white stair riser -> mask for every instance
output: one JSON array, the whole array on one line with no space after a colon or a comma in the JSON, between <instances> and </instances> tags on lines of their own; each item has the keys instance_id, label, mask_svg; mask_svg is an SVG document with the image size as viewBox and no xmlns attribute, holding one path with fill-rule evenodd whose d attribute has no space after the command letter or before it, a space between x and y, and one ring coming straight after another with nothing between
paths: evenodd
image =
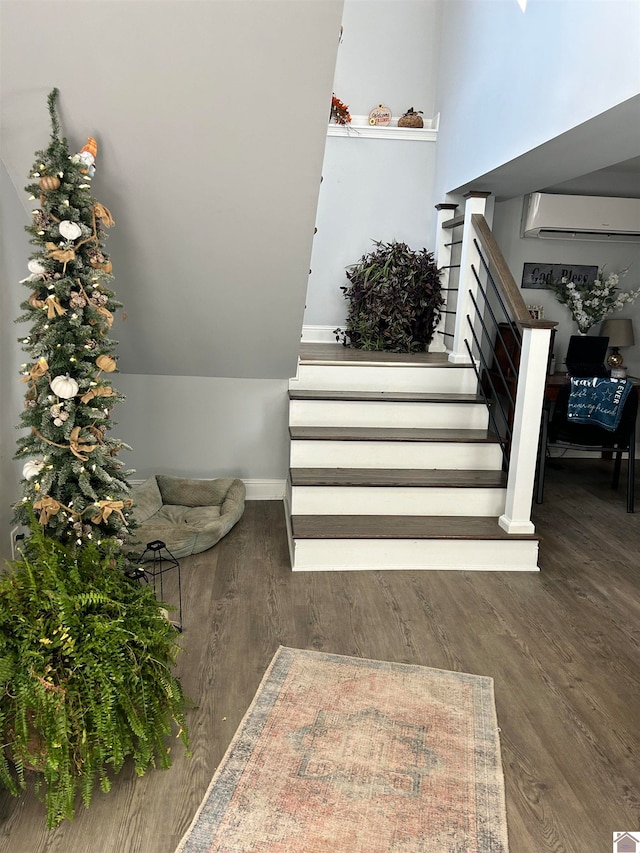
<instances>
[{"instance_id":1,"label":"white stair riser","mask_svg":"<svg viewBox=\"0 0 640 853\"><path fill-rule=\"evenodd\" d=\"M289 389L324 390L401 391L463 393L477 393L477 380L473 369L469 367L400 366L346 365L323 365L301 364L298 369L298 377L289 381Z\"/></svg>"},{"instance_id":2,"label":"white stair riser","mask_svg":"<svg viewBox=\"0 0 640 853\"><path fill-rule=\"evenodd\" d=\"M502 464L502 456L499 445L488 443L414 442L303 440L291 440L290 467L347 468L391 468L499 470Z\"/></svg>"},{"instance_id":3,"label":"white stair riser","mask_svg":"<svg viewBox=\"0 0 640 853\"><path fill-rule=\"evenodd\" d=\"M409 516L413 515L444 516L500 516L504 511L506 490L498 488L438 488L355 486L293 486L291 502L293 515L386 515Z\"/></svg>"},{"instance_id":4,"label":"white stair riser","mask_svg":"<svg viewBox=\"0 0 640 853\"><path fill-rule=\"evenodd\" d=\"M401 570L460 570L483 571L537 571L538 540L469 540L361 539L296 539L294 545L293 571Z\"/></svg>"},{"instance_id":5,"label":"white stair riser","mask_svg":"<svg viewBox=\"0 0 640 853\"><path fill-rule=\"evenodd\" d=\"M449 428L486 429L488 424L488 413L485 404L410 402L364 401L290 400L289 425L304 426L384 427L419 428Z\"/></svg>"}]
</instances>

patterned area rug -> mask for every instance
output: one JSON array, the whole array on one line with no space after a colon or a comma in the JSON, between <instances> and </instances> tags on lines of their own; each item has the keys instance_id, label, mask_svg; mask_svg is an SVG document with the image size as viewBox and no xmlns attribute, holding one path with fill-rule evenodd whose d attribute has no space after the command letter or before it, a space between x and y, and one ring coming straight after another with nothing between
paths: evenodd
<instances>
[{"instance_id":1,"label":"patterned area rug","mask_svg":"<svg viewBox=\"0 0 640 853\"><path fill-rule=\"evenodd\" d=\"M203 802L175 853L399 853L507 853L507 831L498 735L491 678L408 665L381 662L281 647L274 657L255 698L212 781Z\"/></svg>"}]
</instances>

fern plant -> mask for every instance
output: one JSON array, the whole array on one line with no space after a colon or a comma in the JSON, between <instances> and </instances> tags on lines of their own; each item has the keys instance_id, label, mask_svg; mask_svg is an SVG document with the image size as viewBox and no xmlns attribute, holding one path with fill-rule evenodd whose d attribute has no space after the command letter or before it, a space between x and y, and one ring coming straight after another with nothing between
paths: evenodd
<instances>
[{"instance_id":1,"label":"fern plant","mask_svg":"<svg viewBox=\"0 0 640 853\"><path fill-rule=\"evenodd\" d=\"M374 240L375 249L361 258L359 262L348 267L346 275L351 285L340 287L349 303L346 328L335 330L336 340L347 346L365 350L383 350L395 352L418 352L426 350L433 337L443 304L439 273L432 254L425 249L414 251L407 244L400 242L385 243Z\"/></svg>"},{"instance_id":2,"label":"fern plant","mask_svg":"<svg viewBox=\"0 0 640 853\"><path fill-rule=\"evenodd\" d=\"M172 670L179 649L176 633L150 588L127 578L122 570L122 557L114 550L89 544L75 549L47 537L34 519L26 553L0 577L0 729L4 750L0 750L0 783L16 796L33 781L45 802L48 828L73 817L78 793L88 808L96 783L105 793L126 759L131 756L138 776L151 767L169 768L171 760L165 739L175 730L188 750L188 735L184 715L185 700L181 685Z\"/></svg>"}]
</instances>

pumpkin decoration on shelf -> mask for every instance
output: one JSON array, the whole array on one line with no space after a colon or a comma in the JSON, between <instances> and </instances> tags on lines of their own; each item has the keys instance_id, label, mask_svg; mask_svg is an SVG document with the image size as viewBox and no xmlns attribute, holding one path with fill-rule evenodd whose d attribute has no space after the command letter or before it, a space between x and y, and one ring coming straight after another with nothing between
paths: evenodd
<instances>
[{"instance_id":1,"label":"pumpkin decoration on shelf","mask_svg":"<svg viewBox=\"0 0 640 853\"><path fill-rule=\"evenodd\" d=\"M53 191L57 190L60 186L60 180L57 176L43 175L39 181L39 185L43 191Z\"/></svg>"},{"instance_id":2,"label":"pumpkin decoration on shelf","mask_svg":"<svg viewBox=\"0 0 640 853\"><path fill-rule=\"evenodd\" d=\"M398 119L398 127L419 128L424 128L424 123L422 117L422 111L415 111L412 106Z\"/></svg>"}]
</instances>

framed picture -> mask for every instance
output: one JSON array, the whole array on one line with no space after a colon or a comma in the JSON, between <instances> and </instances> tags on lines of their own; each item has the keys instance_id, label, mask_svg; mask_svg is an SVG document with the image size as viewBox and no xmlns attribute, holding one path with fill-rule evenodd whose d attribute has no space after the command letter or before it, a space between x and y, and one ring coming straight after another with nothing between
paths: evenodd
<instances>
[{"instance_id":1,"label":"framed picture","mask_svg":"<svg viewBox=\"0 0 640 853\"><path fill-rule=\"evenodd\" d=\"M544 310L543 306L539 305L526 305L532 320L540 320L544 319Z\"/></svg>"},{"instance_id":2,"label":"framed picture","mask_svg":"<svg viewBox=\"0 0 640 853\"><path fill-rule=\"evenodd\" d=\"M581 284L594 280L598 273L598 266L565 264L524 263L521 288L526 289L546 289L551 282L560 283L564 277L569 282Z\"/></svg>"}]
</instances>

